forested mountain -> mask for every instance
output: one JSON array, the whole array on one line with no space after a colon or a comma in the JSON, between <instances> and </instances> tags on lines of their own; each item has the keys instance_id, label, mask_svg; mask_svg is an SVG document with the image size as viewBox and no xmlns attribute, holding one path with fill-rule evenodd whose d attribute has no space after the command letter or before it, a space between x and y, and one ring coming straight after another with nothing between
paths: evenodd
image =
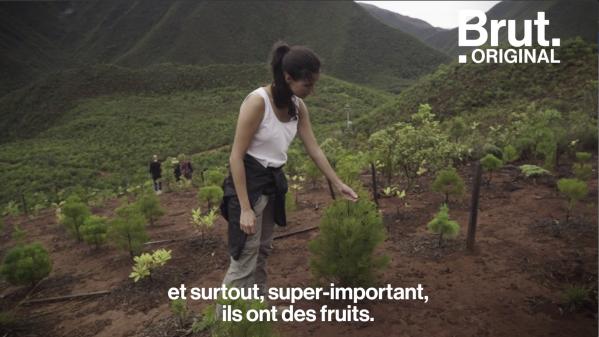
<instances>
[{"instance_id":1,"label":"forested mountain","mask_svg":"<svg viewBox=\"0 0 599 337\"><path fill-rule=\"evenodd\" d=\"M382 24L353 2L330 1L318 2L296 1L164 1L160 0L140 1L96 1L77 2L0 2L0 68L5 75L0 82L0 94L24 85L45 72L98 63L108 63L137 68L160 63L191 64L195 65L256 63L265 62L270 48L275 41L282 39L291 44L304 44L315 50L324 60L324 71L338 78L388 89L401 88L449 59L444 55L427 46L412 36Z\"/></svg>"},{"instance_id":2,"label":"forested mountain","mask_svg":"<svg viewBox=\"0 0 599 337\"><path fill-rule=\"evenodd\" d=\"M597 1L583 0L574 2L562 0L552 0L550 1L502 1L487 11L487 22L485 26L488 28L491 20L511 19L520 22L525 19L536 19L537 13L541 11L545 12L545 17L551 22L546 30L546 37L550 38L555 37L563 39L572 38L579 36L587 42L595 42L597 29L597 15L599 8ZM417 37L430 46L452 56L460 54L460 49L458 45L458 28L449 30L433 27L419 20L403 16L396 13L365 4L360 4L372 15L389 26L405 31ZM507 29L501 29L499 37L500 42L507 40ZM522 36L523 30L523 25L519 24L517 36Z\"/></svg>"}]
</instances>

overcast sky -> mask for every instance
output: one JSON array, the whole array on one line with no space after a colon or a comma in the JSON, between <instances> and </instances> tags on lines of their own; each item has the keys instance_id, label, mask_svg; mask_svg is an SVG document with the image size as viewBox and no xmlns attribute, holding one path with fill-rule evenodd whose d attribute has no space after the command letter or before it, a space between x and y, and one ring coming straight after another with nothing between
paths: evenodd
<instances>
[{"instance_id":1,"label":"overcast sky","mask_svg":"<svg viewBox=\"0 0 599 337\"><path fill-rule=\"evenodd\" d=\"M461 9L478 9L486 11L501 1L357 1L359 2L368 3L384 9L415 18L421 19L436 27L445 28L455 28L458 24L458 11Z\"/></svg>"}]
</instances>

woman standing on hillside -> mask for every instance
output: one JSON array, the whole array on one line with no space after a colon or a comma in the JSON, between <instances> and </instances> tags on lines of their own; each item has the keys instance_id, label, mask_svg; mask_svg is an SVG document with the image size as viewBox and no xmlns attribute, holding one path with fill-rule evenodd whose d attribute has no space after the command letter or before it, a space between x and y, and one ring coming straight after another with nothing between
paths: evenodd
<instances>
[{"instance_id":1,"label":"woman standing on hillside","mask_svg":"<svg viewBox=\"0 0 599 337\"><path fill-rule=\"evenodd\" d=\"M230 157L230 173L224 182L224 197L221 206L221 213L228 221L228 242L230 257L230 265L222 283L239 288L250 288L257 284L262 294L266 294L266 260L271 250L274 223L284 227L286 223L284 198L287 191L287 182L281 167L286 163L288 148L297 132L307 152L316 165L346 199L356 201L359 196L339 179L320 148L313 133L308 111L302 99L310 95L319 78L320 60L310 49L302 46L290 46L280 41L273 46L271 57L273 81L270 85L256 89L247 96L241 105Z\"/></svg>"}]
</instances>

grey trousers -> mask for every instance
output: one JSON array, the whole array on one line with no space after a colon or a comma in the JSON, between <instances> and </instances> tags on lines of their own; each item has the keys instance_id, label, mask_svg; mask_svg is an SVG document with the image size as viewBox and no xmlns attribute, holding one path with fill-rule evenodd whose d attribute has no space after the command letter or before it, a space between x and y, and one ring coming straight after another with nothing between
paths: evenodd
<instances>
[{"instance_id":1,"label":"grey trousers","mask_svg":"<svg viewBox=\"0 0 599 337\"><path fill-rule=\"evenodd\" d=\"M230 265L224 278L223 283L231 287L244 288L250 288L257 284L260 290L260 295L266 295L266 290L267 274L266 269L267 265L266 261L272 250L272 243L274 223L274 217L273 202L269 202L269 197L266 195L261 195L254 206L254 211L256 218L256 233L247 236L246 242L241 254L237 261L230 257Z\"/></svg>"}]
</instances>

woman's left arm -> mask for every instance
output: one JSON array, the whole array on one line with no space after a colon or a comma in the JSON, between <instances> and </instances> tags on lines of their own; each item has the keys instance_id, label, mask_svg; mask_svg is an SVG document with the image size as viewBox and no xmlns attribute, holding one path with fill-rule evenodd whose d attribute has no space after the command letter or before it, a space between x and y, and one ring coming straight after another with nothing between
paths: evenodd
<instances>
[{"instance_id":1,"label":"woman's left arm","mask_svg":"<svg viewBox=\"0 0 599 337\"><path fill-rule=\"evenodd\" d=\"M348 186L341 181L331 166L317 142L313 132L308 111L306 106L302 100L299 100L300 104L298 125L298 135L302 141L307 152L310 157L327 179L329 179L339 192L348 200L357 201L358 197L356 193Z\"/></svg>"}]
</instances>

